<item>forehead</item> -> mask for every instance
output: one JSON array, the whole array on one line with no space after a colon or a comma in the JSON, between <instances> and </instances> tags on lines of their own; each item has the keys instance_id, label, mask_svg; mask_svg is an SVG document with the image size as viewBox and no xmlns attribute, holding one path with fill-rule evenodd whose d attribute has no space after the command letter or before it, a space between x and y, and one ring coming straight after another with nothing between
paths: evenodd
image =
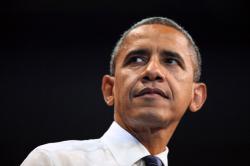
<instances>
[{"instance_id":1,"label":"forehead","mask_svg":"<svg viewBox=\"0 0 250 166\"><path fill-rule=\"evenodd\" d=\"M147 25L143 25L136 28L130 31L125 38L122 44L118 53L119 55L117 59L121 59L118 61L122 61L130 50L138 48L145 48L150 49L165 50L175 52L179 54L184 58L185 58L189 59L191 54L193 54L192 49L190 49L189 43L186 37L179 31L172 27L166 25L156 24L151 24Z\"/></svg>"},{"instance_id":2,"label":"forehead","mask_svg":"<svg viewBox=\"0 0 250 166\"><path fill-rule=\"evenodd\" d=\"M128 42L132 42L136 40L142 39L157 40L165 40L165 42L169 42L172 44L178 44L179 46L186 47L188 46L188 41L186 37L181 32L170 26L158 24L150 24L148 25L143 25L131 30L125 38L125 40L124 44L128 44Z\"/></svg>"}]
</instances>

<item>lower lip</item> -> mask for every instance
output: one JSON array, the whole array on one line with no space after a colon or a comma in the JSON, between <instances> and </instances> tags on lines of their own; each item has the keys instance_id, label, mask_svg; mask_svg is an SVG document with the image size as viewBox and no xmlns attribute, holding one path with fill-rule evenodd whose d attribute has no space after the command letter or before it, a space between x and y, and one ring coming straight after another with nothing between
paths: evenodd
<instances>
[{"instance_id":1,"label":"lower lip","mask_svg":"<svg viewBox=\"0 0 250 166\"><path fill-rule=\"evenodd\" d=\"M147 93L149 94L145 94L141 96L138 97L152 98L158 98L159 97L164 98L160 95L155 93Z\"/></svg>"}]
</instances>

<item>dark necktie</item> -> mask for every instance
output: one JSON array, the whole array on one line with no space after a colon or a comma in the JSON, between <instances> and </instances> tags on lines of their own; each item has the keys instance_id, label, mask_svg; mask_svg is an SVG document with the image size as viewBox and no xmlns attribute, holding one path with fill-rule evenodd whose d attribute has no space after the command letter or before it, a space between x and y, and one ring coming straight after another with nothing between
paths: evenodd
<instances>
[{"instance_id":1,"label":"dark necktie","mask_svg":"<svg viewBox=\"0 0 250 166\"><path fill-rule=\"evenodd\" d=\"M145 165L148 166L164 166L164 165L161 160L161 159L155 156L151 155L147 156L146 156L142 158L145 162Z\"/></svg>"}]
</instances>

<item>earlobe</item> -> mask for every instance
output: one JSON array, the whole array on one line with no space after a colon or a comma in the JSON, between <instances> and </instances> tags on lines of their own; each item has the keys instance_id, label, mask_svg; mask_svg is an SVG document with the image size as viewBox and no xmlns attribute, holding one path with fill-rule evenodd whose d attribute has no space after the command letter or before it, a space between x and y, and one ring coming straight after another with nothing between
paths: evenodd
<instances>
[{"instance_id":1,"label":"earlobe","mask_svg":"<svg viewBox=\"0 0 250 166\"><path fill-rule=\"evenodd\" d=\"M195 83L194 85L194 89L193 93L192 100L189 106L190 111L195 112L197 111L202 107L206 100L207 96L207 88L205 84L203 83Z\"/></svg>"},{"instance_id":2,"label":"earlobe","mask_svg":"<svg viewBox=\"0 0 250 166\"><path fill-rule=\"evenodd\" d=\"M114 77L113 77L109 75L104 75L102 81L102 91L104 99L108 106L113 106L114 104L114 97L113 93L114 81Z\"/></svg>"}]
</instances>

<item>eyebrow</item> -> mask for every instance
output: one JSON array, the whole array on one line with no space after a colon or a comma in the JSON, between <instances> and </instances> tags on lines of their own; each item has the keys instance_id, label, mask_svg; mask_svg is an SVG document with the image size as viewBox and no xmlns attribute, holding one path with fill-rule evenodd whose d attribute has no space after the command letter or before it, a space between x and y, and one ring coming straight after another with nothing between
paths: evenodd
<instances>
[{"instance_id":1,"label":"eyebrow","mask_svg":"<svg viewBox=\"0 0 250 166\"><path fill-rule=\"evenodd\" d=\"M141 49L137 49L130 51L129 52L127 55L127 57L129 57L133 55L137 55L135 54L139 55L143 55L151 53L150 52L150 50L145 48L139 48Z\"/></svg>"}]
</instances>

